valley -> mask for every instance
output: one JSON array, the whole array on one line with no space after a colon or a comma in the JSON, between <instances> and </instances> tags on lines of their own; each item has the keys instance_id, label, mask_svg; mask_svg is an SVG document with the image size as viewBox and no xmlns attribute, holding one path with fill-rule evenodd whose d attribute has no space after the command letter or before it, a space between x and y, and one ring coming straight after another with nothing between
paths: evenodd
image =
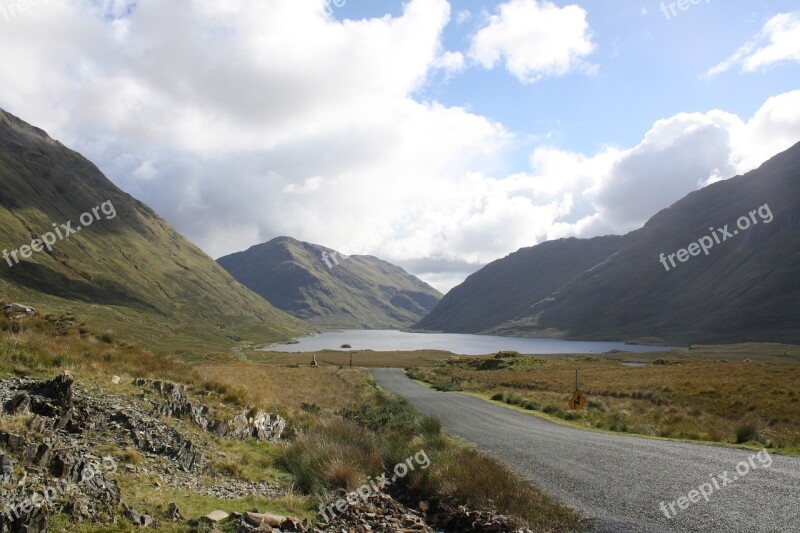
<instances>
[{"instance_id":1,"label":"valley","mask_svg":"<svg viewBox=\"0 0 800 533\"><path fill-rule=\"evenodd\" d=\"M800 47L800 11L790 0L710 2L677 16L648 3L526 0L377 0L162 1L148 0L0 0L0 133L0 533L774 533L800 530Z\"/></svg>"}]
</instances>

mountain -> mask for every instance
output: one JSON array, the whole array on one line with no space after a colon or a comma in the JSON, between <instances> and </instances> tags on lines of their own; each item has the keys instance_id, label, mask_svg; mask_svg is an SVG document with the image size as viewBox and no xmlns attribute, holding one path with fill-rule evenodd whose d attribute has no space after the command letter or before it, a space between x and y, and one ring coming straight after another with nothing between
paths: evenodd
<instances>
[{"instance_id":1,"label":"mountain","mask_svg":"<svg viewBox=\"0 0 800 533\"><path fill-rule=\"evenodd\" d=\"M428 313L442 297L439 292L397 266L371 256L343 256L331 249L285 237L278 237L266 243L254 246L247 250L218 259L219 264L241 283L266 299L277 307L319 328L348 328L369 329L400 328L413 325Z\"/></svg>"},{"instance_id":2,"label":"mountain","mask_svg":"<svg viewBox=\"0 0 800 533\"><path fill-rule=\"evenodd\" d=\"M522 249L481 269L447 294L429 315L415 326L420 330L658 342L676 344L763 341L800 343L800 143L746 175L719 182L692 193L656 215L640 229L623 236L608 236L585 240L564 239Z\"/></svg>"},{"instance_id":3,"label":"mountain","mask_svg":"<svg viewBox=\"0 0 800 533\"><path fill-rule=\"evenodd\" d=\"M203 252L176 231L150 208L117 188L91 162L34 127L0 109L0 246L4 253L0 263L0 291L11 299L57 312L74 311L97 326L112 329L151 346L184 346L188 349L227 346L243 335L263 342L290 338L308 331L307 326L273 307L237 282Z\"/></svg>"}]
</instances>

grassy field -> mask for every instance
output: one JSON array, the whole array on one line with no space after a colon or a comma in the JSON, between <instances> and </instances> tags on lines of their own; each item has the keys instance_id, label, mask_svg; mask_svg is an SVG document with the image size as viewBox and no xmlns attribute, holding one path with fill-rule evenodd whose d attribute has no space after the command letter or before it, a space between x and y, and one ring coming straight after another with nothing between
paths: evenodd
<instances>
[{"instance_id":1,"label":"grassy field","mask_svg":"<svg viewBox=\"0 0 800 533\"><path fill-rule=\"evenodd\" d=\"M432 467L406 477L408 493L420 500L457 502L512 515L518 524L539 531L578 531L586 525L580 516L479 451L443 434L438 423L425 417L397 397L380 391L364 369L328 365L317 369L241 360L229 353L198 355L191 358L155 355L105 333L64 329L63 317L33 318L23 332L0 331L0 378L23 376L50 378L68 369L80 385L99 394L105 392L127 396L134 402L141 402L141 389L130 384L135 377L171 380L189 385L189 395L214 408L221 419L254 405L278 413L287 419L286 441L279 443L222 440L200 431L188 420L173 421L175 426L201 447L212 450L210 468L198 477L205 486L224 484L226 480L269 481L282 488L287 495L276 499L249 497L237 500L225 500L202 495L199 491L170 487L158 482L151 468L131 472L121 467L112 477L120 485L124 502L136 509L160 518L167 502L176 502L186 518L195 518L215 509L240 512L253 509L313 519L320 503L329 503L337 489L351 490L415 453L425 449ZM133 449L111 447L101 452L114 455L119 463L148 467L149 460ZM53 520L52 529L94 533L108 530L107 526L73 522L61 515ZM175 524L159 521L159 531L190 531L186 523ZM19 421L0 417L0 429L25 431ZM134 531L134 527L121 517L114 531ZM120 385L111 384L113 374L122 377Z\"/></svg>"},{"instance_id":2,"label":"grassy field","mask_svg":"<svg viewBox=\"0 0 800 533\"><path fill-rule=\"evenodd\" d=\"M800 380L800 346L750 344L728 347L698 347L657 354L611 354L612 358L566 356L554 357L519 356L466 358L445 361L437 365L409 369L410 376L429 383L440 390L462 390L580 427L643 435L720 443L766 446L778 451L795 454L800 453L800 392L796 389ZM568 401L575 389L575 369L580 370L580 388L589 401L582 411L570 411ZM647 362L644 366L626 366L625 360Z\"/></svg>"},{"instance_id":3,"label":"grassy field","mask_svg":"<svg viewBox=\"0 0 800 533\"><path fill-rule=\"evenodd\" d=\"M347 351L322 350L324 351L293 353L253 351L247 351L248 360L274 366L289 366L293 365L308 366L315 355L318 364L322 367L349 367L352 358L353 367L369 368L379 367L394 367L401 368L409 366L426 366L433 365L456 356L452 352L437 350L389 351L355 350Z\"/></svg>"}]
</instances>

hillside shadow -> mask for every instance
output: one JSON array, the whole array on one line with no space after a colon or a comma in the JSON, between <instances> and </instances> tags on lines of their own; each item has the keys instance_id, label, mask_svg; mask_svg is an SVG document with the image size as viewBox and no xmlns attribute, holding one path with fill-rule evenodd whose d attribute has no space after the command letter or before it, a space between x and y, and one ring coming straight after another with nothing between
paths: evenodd
<instances>
[{"instance_id":1,"label":"hillside shadow","mask_svg":"<svg viewBox=\"0 0 800 533\"><path fill-rule=\"evenodd\" d=\"M69 300L102 305L110 305L146 309L158 311L155 307L129 294L116 283L103 279L103 287L86 281L72 279L46 266L28 262L22 262L12 267L8 267L6 263L0 266L0 275L10 282L43 293Z\"/></svg>"}]
</instances>

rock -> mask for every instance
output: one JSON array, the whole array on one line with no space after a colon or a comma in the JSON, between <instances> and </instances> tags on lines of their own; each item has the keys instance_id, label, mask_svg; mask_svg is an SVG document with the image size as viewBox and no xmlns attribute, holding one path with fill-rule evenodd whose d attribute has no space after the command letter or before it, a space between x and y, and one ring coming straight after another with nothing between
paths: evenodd
<instances>
[{"instance_id":1,"label":"rock","mask_svg":"<svg viewBox=\"0 0 800 533\"><path fill-rule=\"evenodd\" d=\"M8 315L12 315L23 314L28 316L32 316L36 314L35 308L16 303L10 303L3 306L3 311Z\"/></svg>"},{"instance_id":2,"label":"rock","mask_svg":"<svg viewBox=\"0 0 800 533\"><path fill-rule=\"evenodd\" d=\"M121 381L121 378L119 377L120 376L114 375L111 380L112 384L115 385L119 385Z\"/></svg>"},{"instance_id":3,"label":"rock","mask_svg":"<svg viewBox=\"0 0 800 533\"><path fill-rule=\"evenodd\" d=\"M6 455L0 454L0 476L5 476L13 474L14 468L16 461L12 458Z\"/></svg>"},{"instance_id":4,"label":"rock","mask_svg":"<svg viewBox=\"0 0 800 533\"><path fill-rule=\"evenodd\" d=\"M175 502L171 502L167 505L167 509L165 514L168 519L172 521L180 521L182 517L179 508Z\"/></svg>"},{"instance_id":5,"label":"rock","mask_svg":"<svg viewBox=\"0 0 800 533\"><path fill-rule=\"evenodd\" d=\"M212 414L213 410L209 407L203 404L193 402L185 395L183 386L171 382L136 379L133 385L140 386L146 386L154 389L161 397L164 401L156 405L155 412L163 416L176 417L187 416L204 430L207 430L211 422L208 417Z\"/></svg>"},{"instance_id":6,"label":"rock","mask_svg":"<svg viewBox=\"0 0 800 533\"><path fill-rule=\"evenodd\" d=\"M155 381L138 378L133 383L137 386L143 386L155 390L164 401L155 404L154 412L162 416L177 417L186 416L203 429L218 436L242 440L252 437L262 441L276 441L280 439L287 423L280 415L259 411L252 417L248 416L250 411L244 411L226 423L213 418L213 409L201 403L191 401L185 393L185 387L176 383L161 381Z\"/></svg>"},{"instance_id":7,"label":"rock","mask_svg":"<svg viewBox=\"0 0 800 533\"><path fill-rule=\"evenodd\" d=\"M240 533L284 531L289 532L306 532L308 523L304 523L295 518L267 513L260 513L254 511L245 513L240 518L236 524L236 531Z\"/></svg>"},{"instance_id":8,"label":"rock","mask_svg":"<svg viewBox=\"0 0 800 533\"><path fill-rule=\"evenodd\" d=\"M259 411L252 417L248 417L248 412L245 411L229 421L226 436L232 438L242 440L252 437L262 441L279 441L285 428L286 422L283 418L277 415Z\"/></svg>"},{"instance_id":9,"label":"rock","mask_svg":"<svg viewBox=\"0 0 800 533\"><path fill-rule=\"evenodd\" d=\"M44 382L36 392L38 394L50 398L58 405L66 408L70 406L72 402L74 391L74 380L69 371L64 370L59 376L48 382Z\"/></svg>"},{"instance_id":10,"label":"rock","mask_svg":"<svg viewBox=\"0 0 800 533\"><path fill-rule=\"evenodd\" d=\"M284 516L265 513L264 514L248 512L244 514L245 519L251 524L258 527L265 524L274 527L280 527L288 518Z\"/></svg>"},{"instance_id":11,"label":"rock","mask_svg":"<svg viewBox=\"0 0 800 533\"><path fill-rule=\"evenodd\" d=\"M24 413L30 405L31 401L30 395L26 392L21 392L7 402L3 409L10 415L14 415Z\"/></svg>"},{"instance_id":12,"label":"rock","mask_svg":"<svg viewBox=\"0 0 800 533\"><path fill-rule=\"evenodd\" d=\"M15 506L16 512L8 516L4 515L0 515L0 531L18 532L23 533L47 533L49 524L49 510L46 504L39 507L26 505L22 506Z\"/></svg>"},{"instance_id":13,"label":"rock","mask_svg":"<svg viewBox=\"0 0 800 533\"><path fill-rule=\"evenodd\" d=\"M220 510L215 510L203 516L202 519L212 523L216 523L224 520L228 518L229 514L227 512Z\"/></svg>"}]
</instances>

